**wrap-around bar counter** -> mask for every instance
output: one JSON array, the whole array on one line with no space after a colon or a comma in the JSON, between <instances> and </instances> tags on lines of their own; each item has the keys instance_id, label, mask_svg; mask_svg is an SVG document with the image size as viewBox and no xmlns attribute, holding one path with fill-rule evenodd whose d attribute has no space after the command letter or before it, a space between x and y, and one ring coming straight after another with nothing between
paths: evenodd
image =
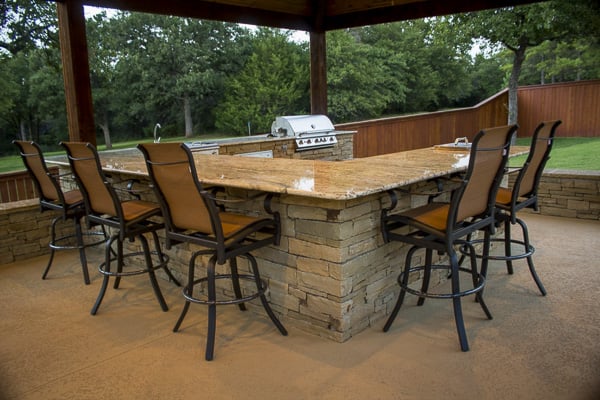
<instances>
[{"instance_id":1,"label":"wrap-around bar counter","mask_svg":"<svg viewBox=\"0 0 600 400\"><path fill-rule=\"evenodd\" d=\"M278 158L268 159L219 155L194 155L199 176L204 184L222 186L238 198L260 191L280 194L272 207L281 214L282 237L280 245L258 250L256 254L262 274L269 284L269 299L274 310L280 314L283 323L342 343L387 315L393 307L399 289L396 280L404 261L406 247L399 243L384 244L381 236L379 219L382 208L390 204L386 190L398 188L425 185L430 179L446 176L465 170L468 164L468 151L439 150L434 147L371 157L340 161L303 160ZM104 170L125 180L134 177L142 181L148 179L142 154L137 149L123 151L108 151L99 153ZM184 247L176 247L167 251L171 258L171 268L184 275L190 250ZM399 209L415 207L426 201L426 196L400 196ZM261 200L253 200L239 205L239 210L250 213L263 213ZM529 147L512 147L511 156L526 153ZM49 161L64 166L69 165L63 160Z\"/></svg>"}]
</instances>

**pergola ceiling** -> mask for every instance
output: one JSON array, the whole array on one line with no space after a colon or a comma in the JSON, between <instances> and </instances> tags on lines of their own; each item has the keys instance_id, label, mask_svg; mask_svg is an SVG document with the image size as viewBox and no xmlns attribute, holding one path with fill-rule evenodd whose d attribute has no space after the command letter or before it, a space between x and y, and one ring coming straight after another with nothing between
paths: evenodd
<instances>
[{"instance_id":1,"label":"pergola ceiling","mask_svg":"<svg viewBox=\"0 0 600 400\"><path fill-rule=\"evenodd\" d=\"M531 3L536 0L352 0L348 1L340 0L244 0L82 0L84 5L125 10L240 23L314 32L322 32L330 30L427 17Z\"/></svg>"}]
</instances>

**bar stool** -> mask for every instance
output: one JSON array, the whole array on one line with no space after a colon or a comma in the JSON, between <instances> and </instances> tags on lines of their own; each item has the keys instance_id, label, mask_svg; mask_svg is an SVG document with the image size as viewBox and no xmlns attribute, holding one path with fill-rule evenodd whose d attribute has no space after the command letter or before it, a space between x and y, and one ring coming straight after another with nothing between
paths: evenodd
<instances>
[{"instance_id":1,"label":"bar stool","mask_svg":"<svg viewBox=\"0 0 600 400\"><path fill-rule=\"evenodd\" d=\"M193 251L189 263L188 282L183 291L185 305L173 331L177 333L191 303L208 305L208 329L205 357L207 361L213 360L216 324L216 306L237 304L241 311L246 310L245 303L258 297L267 314L282 335L287 335L287 331L272 310L266 298L267 283L261 278L256 260L250 252L269 245L278 245L280 237L280 223L279 214L271 210L270 203L273 196L270 194L265 197L264 203L265 209L272 217L254 217L225 211L224 205L238 202L234 200L217 198L215 190L211 191L204 187L198 178L192 153L183 143L165 143L161 144L139 144L138 147L144 155L150 176L165 219L167 248L182 243L201 246L200 250ZM235 298L217 299L216 281L224 279L231 281ZM195 272L197 256L209 256L206 276L197 279ZM249 261L252 274L243 274L238 272L237 257L243 257ZM239 280L251 281L256 287L243 294ZM217 274L215 270L216 264L222 265L229 261L230 273ZM202 284L206 284L208 293L202 297L193 290Z\"/></svg>"},{"instance_id":2,"label":"bar stool","mask_svg":"<svg viewBox=\"0 0 600 400\"><path fill-rule=\"evenodd\" d=\"M103 282L96 301L91 311L92 316L96 314L105 294L110 277L115 276L114 289L118 288L121 277L142 274L148 274L154 292L163 311L167 311L168 307L165 301L157 281L154 271L161 268L176 285L181 286L167 267L169 258L161 251L157 231L164 228L164 224L154 217L160 217L160 207L154 203L137 199L121 200L117 192L118 188L111 184L101 168L98 154L94 146L89 143L61 142L62 146L66 149L70 166L83 195L88 222L105 226L112 230L110 237L105 243L105 261L99 265L99 271L103 276ZM137 256L143 256L145 261L143 268L133 270L125 269L125 259ZM124 253L123 244L125 240L132 242L137 239L141 243L142 251ZM144 235L149 233L153 236L155 251L150 250L147 239ZM111 262L116 260L117 266L115 271L111 270ZM115 242L117 247L116 256L112 247ZM157 257L158 263L154 264L153 256Z\"/></svg>"},{"instance_id":3,"label":"bar stool","mask_svg":"<svg viewBox=\"0 0 600 400\"><path fill-rule=\"evenodd\" d=\"M538 125L533 134L528 156L522 167L509 170L509 174L516 172L517 176L511 189L500 187L496 199L496 212L495 216L497 225L504 224L504 237L491 239L493 242L504 242L504 255L487 255L488 260L502 260L506 262L508 274L514 274L512 261L526 258L530 272L539 290L544 297L547 293L535 269L532 256L536 249L530 243L529 234L526 223L521 219L517 217L517 212L525 208L531 208L538 212L538 188L544 168L550 156L556 129L561 124L561 120L543 121ZM511 226L517 224L521 227L523 240L514 239L511 234ZM512 249L513 245L519 249L519 254L513 254ZM463 248L463 253L468 254L468 250ZM479 243L480 239L472 242Z\"/></svg>"},{"instance_id":4,"label":"bar stool","mask_svg":"<svg viewBox=\"0 0 600 400\"><path fill-rule=\"evenodd\" d=\"M472 245L462 239L477 231L484 231L483 255L487 255L489 251L491 234L494 227L494 202L508 157L511 136L518 126L511 125L481 130L475 137L472 143L467 171L451 190L450 202L431 202L423 206L395 214L390 214L397 205L397 197L394 191L390 191L391 206L382 210L381 219L381 230L385 242L398 241L412 245L407 254L404 269L397 278L401 289L396 304L383 329L387 333L401 308L406 292L419 296L418 306L423 305L425 298L452 299L456 326L462 351L468 351L469 347L462 314L461 298L474 293L488 320L493 318L482 298L488 259L483 259L480 273L477 269L477 262ZM441 269L450 271L451 293L439 293L429 290L431 271ZM471 267L467 268L459 266L456 245L465 245L471 248ZM409 275L415 272L423 272L423 279L420 291L409 287ZM425 248L425 265L412 267L412 257L419 248ZM460 287L460 272L469 272L473 285L463 291ZM447 254L449 259L448 264L440 265L433 264L433 250L441 254ZM407 232L406 227L414 228Z\"/></svg>"},{"instance_id":5,"label":"bar stool","mask_svg":"<svg viewBox=\"0 0 600 400\"><path fill-rule=\"evenodd\" d=\"M55 251L60 250L72 250L77 249L79 252L84 281L85 285L90 283L85 248L103 243L108 238L105 231L100 232L89 230L83 231L81 225L81 219L86 215L82 193L78 190L63 191L60 184L61 176L52 174L47 167L43 153L39 145L32 141L21 141L15 140L11 142L18 147L23 162L33 181L39 196L40 212L50 210L59 211L59 215L52 220L51 227L51 238L49 243L50 253L49 261L42 275L42 280L46 278L53 262ZM60 220L64 221L71 220L74 225L74 232L57 238L56 225ZM101 240L92 239L86 242L85 237L103 236Z\"/></svg>"}]
</instances>

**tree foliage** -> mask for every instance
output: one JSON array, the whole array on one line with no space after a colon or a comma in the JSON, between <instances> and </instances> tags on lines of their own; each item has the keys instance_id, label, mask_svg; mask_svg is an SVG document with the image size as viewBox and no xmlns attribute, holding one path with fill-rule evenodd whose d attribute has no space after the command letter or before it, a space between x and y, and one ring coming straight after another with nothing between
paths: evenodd
<instances>
[{"instance_id":1,"label":"tree foliage","mask_svg":"<svg viewBox=\"0 0 600 400\"><path fill-rule=\"evenodd\" d=\"M56 6L51 2L41 1L19 0L3 0L0 4L0 49L13 55L25 51L40 48L56 47L58 42Z\"/></svg>"},{"instance_id":2,"label":"tree foliage","mask_svg":"<svg viewBox=\"0 0 600 400\"><path fill-rule=\"evenodd\" d=\"M590 35L597 38L600 33L600 22L597 2L588 0L574 0L569 2L559 1L552 1L537 3L516 7L497 9L459 15L450 20L455 28L455 35L460 36L484 39L492 45L500 44L513 53L511 69L508 81L509 95L509 123L516 123L518 106L517 101L517 89L522 68L528 50L547 41L566 40Z\"/></svg>"},{"instance_id":3,"label":"tree foliage","mask_svg":"<svg viewBox=\"0 0 600 400\"><path fill-rule=\"evenodd\" d=\"M309 112L308 93L309 82L308 55L306 45L296 43L290 40L286 32L261 27L251 38L251 53L239 73L229 79L225 85L223 101L216 107L216 125L218 129L239 134L270 132L271 124L277 115L305 114Z\"/></svg>"},{"instance_id":4,"label":"tree foliage","mask_svg":"<svg viewBox=\"0 0 600 400\"><path fill-rule=\"evenodd\" d=\"M330 32L327 37L328 95L328 110L333 122L345 122L354 119L365 119L379 117L393 104L399 103L405 100L406 89L401 80L397 79L406 66L400 57L390 49L375 46L363 41L358 30L350 31L342 31Z\"/></svg>"},{"instance_id":5,"label":"tree foliage","mask_svg":"<svg viewBox=\"0 0 600 400\"><path fill-rule=\"evenodd\" d=\"M112 12L89 16L86 22L92 92L99 142L110 146L112 141L152 137L153 129L160 127L159 136L186 136L190 139L214 132L240 135L268 132L275 116L310 113L310 56L307 42L296 41L291 32L265 28L250 28L226 23L139 13ZM553 1L478 13L392 23L328 32L326 36L329 117L336 123L401 114L473 105L507 86L514 89L519 77L523 83L541 83L600 78L600 59L598 7L593 1L575 0L570 2ZM33 139L49 147L68 137L55 3L43 0L6 0L0 4L0 100L0 153L15 153L9 141L16 138ZM481 51L473 54L473 40L478 41Z\"/></svg>"}]
</instances>

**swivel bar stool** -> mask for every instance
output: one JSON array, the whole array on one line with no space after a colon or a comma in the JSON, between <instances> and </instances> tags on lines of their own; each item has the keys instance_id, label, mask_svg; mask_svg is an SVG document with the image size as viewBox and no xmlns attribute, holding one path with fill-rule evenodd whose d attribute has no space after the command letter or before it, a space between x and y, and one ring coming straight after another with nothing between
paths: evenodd
<instances>
[{"instance_id":1,"label":"swivel bar stool","mask_svg":"<svg viewBox=\"0 0 600 400\"><path fill-rule=\"evenodd\" d=\"M98 232L90 230L83 232L81 225L81 220L86 214L82 193L78 190L63 191L60 182L61 176L52 174L47 167L43 153L39 145L32 141L12 141L18 148L23 162L33 181L39 196L40 212L50 210L59 211L59 215L52 220L51 227L51 238L49 243L50 255L47 265L42 275L42 280L46 278L53 262L55 250L65 250L78 249L85 284L90 284L85 248L103 243L107 238L106 231ZM72 220L74 226L74 233L58 237L56 231L56 224L60 221ZM99 240L84 241L86 237L93 237L98 235L103 237Z\"/></svg>"},{"instance_id":2,"label":"swivel bar stool","mask_svg":"<svg viewBox=\"0 0 600 400\"><path fill-rule=\"evenodd\" d=\"M512 261L526 258L530 272L541 294L545 296L547 293L535 269L532 256L536 249L530 243L529 234L526 223L521 219L517 217L517 212L525 208L531 208L538 212L538 189L544 168L549 158L556 130L562 121L558 120L541 122L535 130L532 137L529 154L523 166L509 171L518 173L511 188L500 187L496 199L496 225L504 223L504 237L491 239L493 242L504 242L504 255L488 255L487 258L491 260L505 260L509 275L514 273ZM511 234L511 227L517 224L521 227L523 240L514 239ZM513 245L520 249L520 253L513 254L512 249ZM473 243L481 242L476 239ZM469 250L463 249L464 254Z\"/></svg>"},{"instance_id":3,"label":"swivel bar stool","mask_svg":"<svg viewBox=\"0 0 600 400\"><path fill-rule=\"evenodd\" d=\"M193 155L185 144L177 143L165 143L161 144L139 144L138 147L144 155L150 176L165 219L167 249L182 242L201 247L193 251L189 262L188 281L182 292L186 302L173 331L178 331L191 303L208 305L208 329L205 357L207 361L213 360L216 323L216 305L237 304L241 311L246 310L245 303L258 297L268 315L281 334L285 336L287 332L272 310L265 296L267 285L260 275L256 260L251 252L262 247L279 244L280 234L280 223L279 214L271 210L270 205L272 194L265 197L265 209L272 217L255 217L225 211L224 205L234 203L238 200L217 198L216 192L207 190L198 179ZM235 298L217 298L216 280L231 280ZM205 255L210 257L206 267L207 275L198 279L195 274L197 257ZM237 258L241 256L250 262L251 274L238 273ZM217 274L215 270L216 264L222 265L229 261L230 273ZM244 294L240 285L240 280L251 281L255 289L249 288ZM207 287L207 295L194 294L194 289L205 283Z\"/></svg>"},{"instance_id":4,"label":"swivel bar stool","mask_svg":"<svg viewBox=\"0 0 600 400\"><path fill-rule=\"evenodd\" d=\"M487 266L487 258L483 259L480 273L477 269L477 259L471 246L471 269L460 267L455 247L459 245L472 246L463 239L477 231L484 231L483 255L487 255L489 251L491 234L494 227L494 202L508 157L511 136L516 129L516 124L482 130L477 134L472 142L468 167L457 187L452 190L450 202L431 202L426 205L395 214L391 213L398 204L395 192L390 190L391 206L383 209L381 217L381 230L385 242L398 241L412 245L407 254L404 269L397 278L401 289L396 304L383 329L388 331L401 308L406 292L419 296L418 306L422 306L426 297L452 299L456 326L462 351L468 351L469 347L462 314L461 297L474 294L489 320L492 316L483 300L482 294ZM450 270L451 293L440 293L429 290L431 271L437 269ZM409 287L409 274L422 271L424 275L420 291ZM412 267L412 257L419 248L425 248L425 265ZM468 272L472 280L472 286L463 291L460 287L460 272ZM441 254L448 254L448 265L437 265L432 263L434 250ZM413 228L408 232L405 227Z\"/></svg>"},{"instance_id":5,"label":"swivel bar stool","mask_svg":"<svg viewBox=\"0 0 600 400\"><path fill-rule=\"evenodd\" d=\"M167 267L168 257L164 255L160 247L157 231L164 228L164 222L155 219L161 215L160 208L157 204L135 198L122 200L117 193L117 189L109 180L102 170L98 154L94 146L89 143L61 142L61 145L66 149L70 166L83 195L88 222L105 226L111 229L111 234L105 245L105 261L99 265L99 271L103 276L103 282L96 301L91 311L92 316L96 314L105 294L110 276L115 277L114 288L118 288L121 277L133 275L148 274L154 292L163 311L167 311L168 307L165 301L157 281L154 270L163 269L167 275L176 285L181 286ZM144 257L145 265L138 270L136 265L131 265L133 270L125 269L125 258L140 256ZM137 239L141 243L142 251L124 253L123 244L125 240L132 242ZM155 252L150 250L147 239L144 235L148 233L152 235L155 247ZM111 262L115 260L114 251L111 245L116 242L116 270L111 270ZM154 264L153 256L158 257L158 263Z\"/></svg>"}]
</instances>

